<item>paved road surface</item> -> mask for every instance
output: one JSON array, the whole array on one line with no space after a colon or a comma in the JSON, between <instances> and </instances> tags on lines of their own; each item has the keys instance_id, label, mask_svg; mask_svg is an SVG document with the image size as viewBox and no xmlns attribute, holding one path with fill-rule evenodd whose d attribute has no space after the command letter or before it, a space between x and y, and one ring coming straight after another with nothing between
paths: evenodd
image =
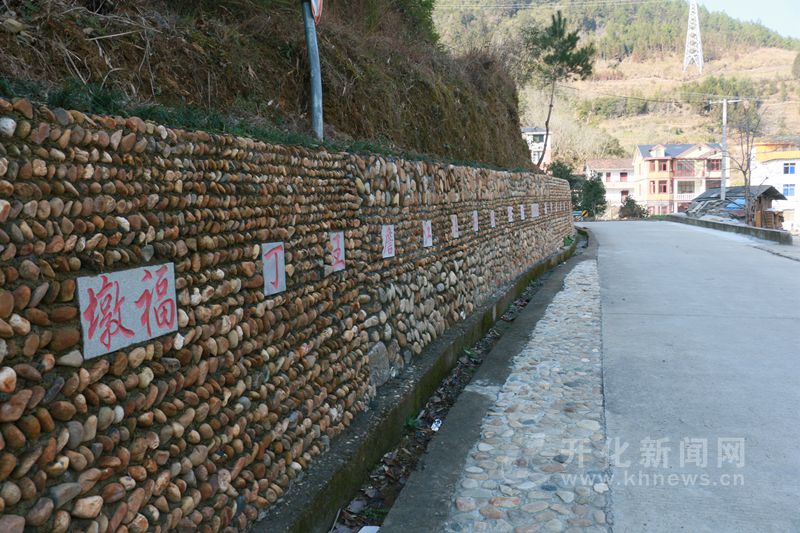
<instances>
[{"instance_id":1,"label":"paved road surface","mask_svg":"<svg viewBox=\"0 0 800 533\"><path fill-rule=\"evenodd\" d=\"M613 451L623 451L618 460L631 466L613 468L612 501L615 533L666 532L800 532L800 263L756 248L766 243L731 234L666 222L625 222L588 224L599 243L598 262L601 292L607 437ZM680 467L680 439L696 439L685 445L684 467ZM702 467L702 442L707 442L707 466ZM666 466L656 440L663 439L661 450L669 448ZM695 483L679 474L701 475ZM742 444L737 439L744 439L744 457L737 456ZM720 438L722 443L727 453L719 453ZM655 466L642 466L642 459Z\"/></svg>"}]
</instances>

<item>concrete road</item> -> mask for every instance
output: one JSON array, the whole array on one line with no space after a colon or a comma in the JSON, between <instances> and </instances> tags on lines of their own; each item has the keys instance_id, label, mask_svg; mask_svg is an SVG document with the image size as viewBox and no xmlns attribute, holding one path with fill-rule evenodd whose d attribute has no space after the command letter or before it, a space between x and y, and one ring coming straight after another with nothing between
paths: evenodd
<instances>
[{"instance_id":1,"label":"concrete road","mask_svg":"<svg viewBox=\"0 0 800 533\"><path fill-rule=\"evenodd\" d=\"M612 505L615 533L666 532L800 532L800 262L759 249L767 243L730 234L673 223L648 221L586 224L599 242L599 266L603 320L604 385L608 440L619 464L612 469Z\"/></svg>"}]
</instances>

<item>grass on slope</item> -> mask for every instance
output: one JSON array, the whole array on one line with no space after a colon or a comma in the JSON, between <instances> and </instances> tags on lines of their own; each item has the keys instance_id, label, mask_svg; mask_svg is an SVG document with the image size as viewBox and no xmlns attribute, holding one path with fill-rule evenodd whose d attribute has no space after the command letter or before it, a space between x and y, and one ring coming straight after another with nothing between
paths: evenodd
<instances>
[{"instance_id":1,"label":"grass on slope","mask_svg":"<svg viewBox=\"0 0 800 533\"><path fill-rule=\"evenodd\" d=\"M75 90L68 85L94 87L97 95L120 93L128 108L147 109L172 120L186 120L208 114L219 129L281 131L289 140L309 130L307 61L299 2L287 0L132 0L125 2L95 2L103 8L92 12L93 0L5 0L0 6L0 18L11 16L25 25L18 33L0 32L0 74L11 88L38 87L48 101ZM384 148L399 153L423 153L450 160L466 160L508 167L529 166L528 150L520 136L515 86L502 67L487 54L471 54L455 59L438 48L432 28L424 25L428 0L352 0L326 2L325 17L319 27L325 101L326 136L342 144ZM88 98L88 105L96 105L99 98Z\"/></svg>"}]
</instances>

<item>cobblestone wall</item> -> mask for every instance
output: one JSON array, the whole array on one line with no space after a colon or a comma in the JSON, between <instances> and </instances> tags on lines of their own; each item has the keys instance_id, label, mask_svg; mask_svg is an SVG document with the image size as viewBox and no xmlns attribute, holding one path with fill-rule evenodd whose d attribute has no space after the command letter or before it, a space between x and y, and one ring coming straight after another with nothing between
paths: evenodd
<instances>
[{"instance_id":1,"label":"cobblestone wall","mask_svg":"<svg viewBox=\"0 0 800 533\"><path fill-rule=\"evenodd\" d=\"M172 129L131 118L100 117L0 100L0 529L7 533L24 530L108 532L243 530L271 505L366 405L376 388L450 326L466 316L493 291L557 249L572 230L567 183L553 178L277 146L243 138ZM85 341L89 312L78 278L174 264L174 321L172 332L91 358ZM282 242L286 289L267 297L261 244ZM113 310L96 324L110 337L145 326L145 315L137 325ZM121 283L117 301L146 293L136 281ZM432 246L423 246L423 221L431 220ZM384 225L395 229L388 257ZM342 249L331 237L342 231Z\"/></svg>"}]
</instances>

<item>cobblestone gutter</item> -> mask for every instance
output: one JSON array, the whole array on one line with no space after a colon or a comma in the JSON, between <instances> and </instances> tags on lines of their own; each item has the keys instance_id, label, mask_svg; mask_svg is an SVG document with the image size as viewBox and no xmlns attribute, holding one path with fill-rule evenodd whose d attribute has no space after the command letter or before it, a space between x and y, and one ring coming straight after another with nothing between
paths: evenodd
<instances>
[{"instance_id":1,"label":"cobblestone gutter","mask_svg":"<svg viewBox=\"0 0 800 533\"><path fill-rule=\"evenodd\" d=\"M565 279L564 288L554 299L535 328L527 345L514 359L511 373L502 387L485 387L479 381L466 388L489 397L494 402L482 424L480 438L469 454L454 499L453 508L443 530L447 532L506 532L523 533L539 531L568 532L609 531L610 518L606 513L609 501L609 486L605 483L608 461L604 429L602 384L599 287L595 259L579 262Z\"/></svg>"}]
</instances>

